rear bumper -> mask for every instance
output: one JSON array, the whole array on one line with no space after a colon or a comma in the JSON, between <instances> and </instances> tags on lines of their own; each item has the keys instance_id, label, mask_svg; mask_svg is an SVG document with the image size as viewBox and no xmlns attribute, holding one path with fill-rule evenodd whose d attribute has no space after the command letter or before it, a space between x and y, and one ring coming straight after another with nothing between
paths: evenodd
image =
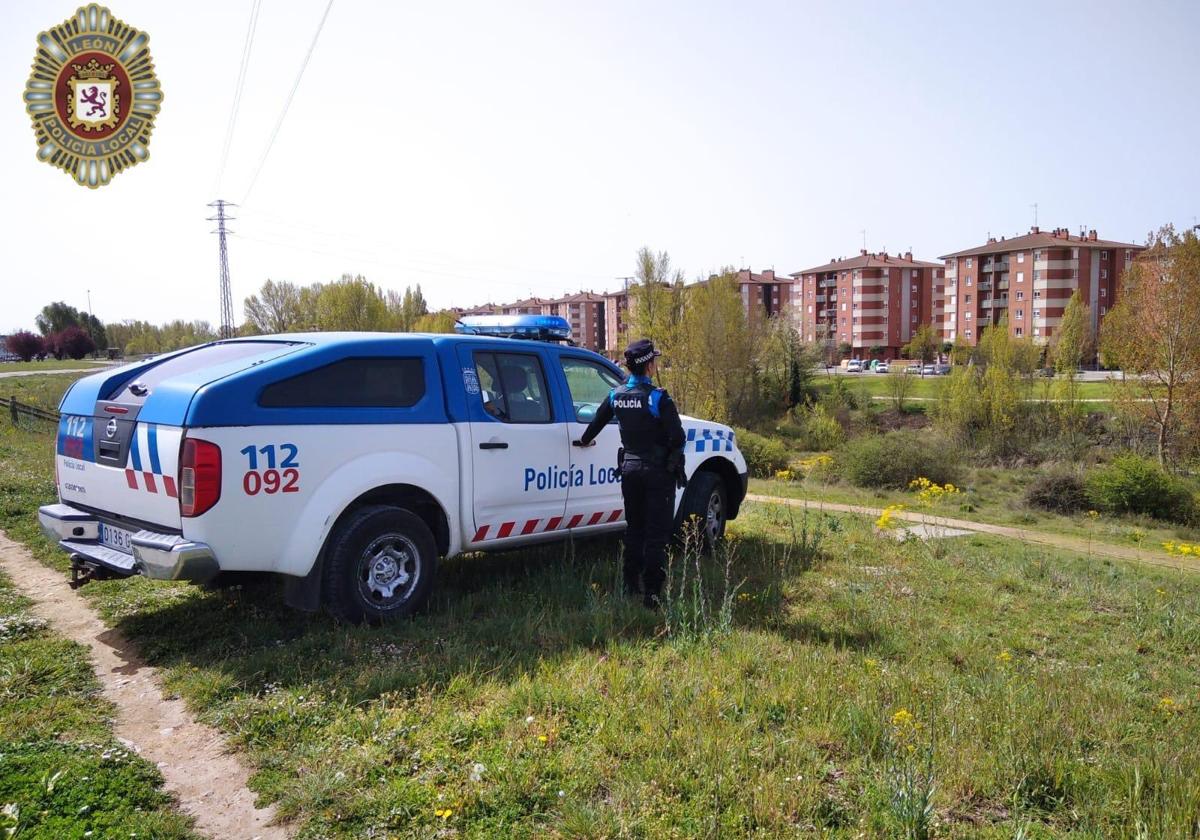
<instances>
[{"instance_id":1,"label":"rear bumper","mask_svg":"<svg viewBox=\"0 0 1200 840\"><path fill-rule=\"evenodd\" d=\"M132 555L107 547L99 542L99 517L64 504L42 506L38 513L40 527L47 537L57 541L64 550L81 556L85 561L122 575L142 574L146 577L163 580L179 580L201 583L209 580L221 570L215 555L208 545L188 540L179 535L140 530L132 535Z\"/></svg>"}]
</instances>

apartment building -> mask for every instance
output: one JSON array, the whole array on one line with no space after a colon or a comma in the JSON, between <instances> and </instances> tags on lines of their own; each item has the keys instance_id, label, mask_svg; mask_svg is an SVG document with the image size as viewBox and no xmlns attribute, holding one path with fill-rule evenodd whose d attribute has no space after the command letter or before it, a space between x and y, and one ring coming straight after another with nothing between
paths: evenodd
<instances>
[{"instance_id":1,"label":"apartment building","mask_svg":"<svg viewBox=\"0 0 1200 840\"><path fill-rule=\"evenodd\" d=\"M618 358L624 348L620 346L621 341L629 322L630 314L630 296L627 288L616 292L606 294L604 304L605 344L603 351L611 358Z\"/></svg>"},{"instance_id":2,"label":"apartment building","mask_svg":"<svg viewBox=\"0 0 1200 840\"><path fill-rule=\"evenodd\" d=\"M793 282L789 277L777 275L773 268L755 274L749 268L740 270L735 274L748 326L760 323L781 313L790 318L793 314L792 300Z\"/></svg>"},{"instance_id":3,"label":"apartment building","mask_svg":"<svg viewBox=\"0 0 1200 840\"><path fill-rule=\"evenodd\" d=\"M1031 338L1040 343L1046 342L1060 325L1062 313L1077 288L1090 308L1094 329L1116 300L1122 274L1145 247L1134 244L1099 239L1095 229L1072 235L1066 227L1045 231L1034 225L1028 234L1011 238L990 237L984 245L944 255L944 306L937 324L945 341L961 340L976 345L983 329L1006 318L1010 335Z\"/></svg>"},{"instance_id":4,"label":"apartment building","mask_svg":"<svg viewBox=\"0 0 1200 840\"><path fill-rule=\"evenodd\" d=\"M832 259L825 264L793 273L793 317L804 341L849 344L855 357L866 358L875 347L886 357L896 357L921 324L932 322L944 295L943 268L937 263L915 260L910 251L903 254L871 253L864 249L856 257Z\"/></svg>"},{"instance_id":5,"label":"apartment building","mask_svg":"<svg viewBox=\"0 0 1200 840\"><path fill-rule=\"evenodd\" d=\"M602 352L608 348L606 322L606 295L590 292L581 292L550 301L546 301L540 314L560 316L567 320L571 327L573 340L578 345L597 352Z\"/></svg>"}]
</instances>

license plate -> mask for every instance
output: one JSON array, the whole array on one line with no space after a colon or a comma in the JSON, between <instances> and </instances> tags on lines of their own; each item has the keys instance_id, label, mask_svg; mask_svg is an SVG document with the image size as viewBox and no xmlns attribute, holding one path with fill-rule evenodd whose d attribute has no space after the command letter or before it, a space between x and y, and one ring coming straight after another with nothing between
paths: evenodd
<instances>
[{"instance_id":1,"label":"license plate","mask_svg":"<svg viewBox=\"0 0 1200 840\"><path fill-rule=\"evenodd\" d=\"M99 526L100 543L108 547L127 554L132 554L132 532L101 522Z\"/></svg>"}]
</instances>

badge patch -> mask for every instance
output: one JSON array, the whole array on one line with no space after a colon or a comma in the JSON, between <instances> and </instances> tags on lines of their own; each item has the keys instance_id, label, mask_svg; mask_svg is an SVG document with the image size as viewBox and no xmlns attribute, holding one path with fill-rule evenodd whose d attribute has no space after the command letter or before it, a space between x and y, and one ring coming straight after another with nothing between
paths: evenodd
<instances>
[{"instance_id":1,"label":"badge patch","mask_svg":"<svg viewBox=\"0 0 1200 840\"><path fill-rule=\"evenodd\" d=\"M37 37L38 46L24 96L27 113L31 116L38 146L37 158L72 174L78 183L93 189L108 184L114 175L149 158L148 141L164 96L155 75L146 34L114 18L109 9L93 4L79 8L73 17Z\"/></svg>"}]
</instances>

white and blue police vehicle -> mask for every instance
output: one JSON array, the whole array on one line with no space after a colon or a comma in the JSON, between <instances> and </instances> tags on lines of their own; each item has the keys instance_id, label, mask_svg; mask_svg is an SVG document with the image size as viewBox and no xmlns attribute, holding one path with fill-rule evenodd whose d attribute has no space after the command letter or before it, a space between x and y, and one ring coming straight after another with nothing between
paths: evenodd
<instances>
[{"instance_id":1,"label":"white and blue police vehicle","mask_svg":"<svg viewBox=\"0 0 1200 840\"><path fill-rule=\"evenodd\" d=\"M613 422L590 448L573 446L600 404L625 377L617 366L598 354L570 345L567 321L549 316L484 316L462 320L455 335L348 333L289 334L218 341L84 377L63 396L56 448L57 503L39 509L41 528L71 554L74 575L134 575L202 583L243 571L283 575L287 603L303 609L325 608L346 621L376 621L413 612L430 593L439 558L617 531L625 526L617 463L619 431ZM698 516L706 541L718 541L746 495L747 468L730 427L685 416L687 485L677 497L678 521Z\"/></svg>"}]
</instances>

